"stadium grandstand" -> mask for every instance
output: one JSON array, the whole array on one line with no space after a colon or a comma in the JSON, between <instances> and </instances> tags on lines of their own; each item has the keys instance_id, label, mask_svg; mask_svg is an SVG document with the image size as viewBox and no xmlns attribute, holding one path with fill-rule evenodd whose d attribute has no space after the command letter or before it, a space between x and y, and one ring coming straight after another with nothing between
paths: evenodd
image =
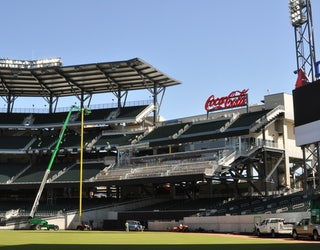
<instances>
[{"instance_id":1,"label":"stadium grandstand","mask_svg":"<svg viewBox=\"0 0 320 250\"><path fill-rule=\"evenodd\" d=\"M7 109L0 113L0 213L4 225L15 211L25 215L29 213L68 112L56 108L59 97L75 96L79 99L81 108L85 107L91 109L91 114L86 116L82 124L80 112L73 112L40 200L37 214L47 216L66 214L77 210L81 196L84 210L91 211L96 208L118 213L112 220L106 211L97 217L86 216L87 221L94 220L97 228L120 228L126 219L139 219L145 222L152 220L179 220L186 216L211 216L233 214L273 213L279 211L308 211L308 196L302 188L305 182L312 187L315 177L311 171L306 178L302 171L303 165L302 151L295 143L292 95L284 93L266 95L261 104L250 105L246 102L244 106L212 111L196 116L179 118L172 120L161 120L159 112L163 93L167 87L182 84L139 58L124 61L68 66L63 66L59 63L45 66L14 61L0 64L1 97L5 100ZM21 109L15 113L14 102L18 97L44 98L48 102L47 109L40 113ZM117 100L116 104L96 107L90 104L91 96L103 93L113 93ZM146 90L152 93L152 101L126 102L127 93L136 90ZM84 125L83 149L80 142L80 126ZM80 180L80 164L84 174Z\"/></svg>"}]
</instances>

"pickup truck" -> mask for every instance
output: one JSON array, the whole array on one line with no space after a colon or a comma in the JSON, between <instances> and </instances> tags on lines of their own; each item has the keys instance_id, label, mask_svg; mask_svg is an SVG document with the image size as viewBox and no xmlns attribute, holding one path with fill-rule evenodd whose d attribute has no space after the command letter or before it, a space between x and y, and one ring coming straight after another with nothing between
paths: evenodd
<instances>
[{"instance_id":1,"label":"pickup truck","mask_svg":"<svg viewBox=\"0 0 320 250\"><path fill-rule=\"evenodd\" d=\"M271 237L275 237L278 235L292 235L293 225L294 224L288 223L287 224L283 218L265 218L260 224L256 224L255 229L256 234L259 236L266 235L270 235Z\"/></svg>"},{"instance_id":2,"label":"pickup truck","mask_svg":"<svg viewBox=\"0 0 320 250\"><path fill-rule=\"evenodd\" d=\"M295 239L297 239L301 237L309 237L314 240L316 241L319 240L320 229L320 225L318 224L313 224L310 218L307 218L303 219L295 225L294 225L292 233L292 237Z\"/></svg>"}]
</instances>

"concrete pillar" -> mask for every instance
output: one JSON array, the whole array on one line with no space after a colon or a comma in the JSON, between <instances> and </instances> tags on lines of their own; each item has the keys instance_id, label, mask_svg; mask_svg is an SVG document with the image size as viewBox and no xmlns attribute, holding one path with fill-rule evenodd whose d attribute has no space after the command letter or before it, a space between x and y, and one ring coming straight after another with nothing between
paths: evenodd
<instances>
[{"instance_id":1,"label":"concrete pillar","mask_svg":"<svg viewBox=\"0 0 320 250\"><path fill-rule=\"evenodd\" d=\"M285 160L284 158L285 166L285 174L284 178L285 184L287 188L291 188L290 175L290 165L289 158L288 154L285 153ZM289 149L287 147L290 145L286 145L285 142L290 139L288 139L288 127L286 123L284 123L283 128L283 134L284 148L286 153Z\"/></svg>"}]
</instances>

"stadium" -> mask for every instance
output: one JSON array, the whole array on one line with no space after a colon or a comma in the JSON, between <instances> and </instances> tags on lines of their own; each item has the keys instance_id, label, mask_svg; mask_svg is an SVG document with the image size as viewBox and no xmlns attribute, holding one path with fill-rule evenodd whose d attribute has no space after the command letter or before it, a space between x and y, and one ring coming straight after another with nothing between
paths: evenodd
<instances>
[{"instance_id":1,"label":"stadium","mask_svg":"<svg viewBox=\"0 0 320 250\"><path fill-rule=\"evenodd\" d=\"M297 220L308 212L310 197L306 187L312 187L318 178L311 168L303 172L304 160L301 148L297 146L295 140L293 98L291 94L279 93L264 96L260 104L248 105L249 90L235 90L223 97L210 96L203 102L205 114L163 121L159 112L165 89L182 83L157 70L154 66L138 58L129 60L81 65L63 66L59 59L29 61L13 60L3 60L0 65L1 95L6 102L6 110L0 114L1 135L0 140L0 211L2 227L20 229L26 227L26 219L30 213L52 220L62 229L75 229L79 222L84 221L94 228L123 230L124 222L129 219L139 220L150 230L165 230L172 225L187 221L191 227L218 230L202 221L228 216L248 216L249 223L243 231L252 230L253 216L263 217L276 213L289 214L289 218ZM45 98L48 104L45 109L14 109L14 100L19 97ZM111 92L116 98L116 103L101 105L89 105L92 95ZM152 100L127 103L126 98L129 93L136 90L143 90L152 95ZM80 103L79 107L57 108L58 98L76 96ZM50 170L45 181L42 181L49 164ZM230 225L220 231L235 230ZM39 188L43 182L44 186L39 196ZM34 203L35 197L40 199Z\"/></svg>"},{"instance_id":2,"label":"stadium","mask_svg":"<svg viewBox=\"0 0 320 250\"><path fill-rule=\"evenodd\" d=\"M320 62L316 60L315 53L310 0L289 0L290 21L294 29L297 69L297 80L292 93L275 93L262 96L259 104L249 104L250 90L246 88L229 90L221 97L211 92L203 102L203 113L196 115L167 120L161 116L161 106L167 89L183 83L164 73L139 57L127 60L63 66L60 58L33 60L0 59L0 95L5 104L0 113L0 229L18 229L123 230L131 228L141 231L172 231L217 232L259 233L260 221L273 217L284 226L284 221L313 229L308 236L319 239L320 209L319 194L320 174L320 139L318 128L320 124L319 107ZM40 99L45 101L45 107L13 108L18 98L27 98L34 103ZM136 91L146 92L147 100L127 101L129 96ZM105 97L106 104L92 105L91 100L98 95ZM68 107L63 105L65 98L72 98L78 101ZM298 230L294 228L289 233L298 239Z\"/></svg>"}]
</instances>

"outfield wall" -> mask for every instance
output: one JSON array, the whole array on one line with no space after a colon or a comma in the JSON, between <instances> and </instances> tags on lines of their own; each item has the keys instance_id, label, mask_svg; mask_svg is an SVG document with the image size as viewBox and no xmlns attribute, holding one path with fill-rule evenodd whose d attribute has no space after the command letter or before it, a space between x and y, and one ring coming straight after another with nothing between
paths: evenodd
<instances>
[{"instance_id":1,"label":"outfield wall","mask_svg":"<svg viewBox=\"0 0 320 250\"><path fill-rule=\"evenodd\" d=\"M191 231L200 231L199 229L210 232L231 233L253 233L255 223L259 222L266 218L275 217L284 218L286 222L294 223L298 222L303 218L310 218L310 212L293 212L291 213L262 214L248 215L211 216L197 217L198 216L190 217L184 217L183 220L153 221L148 221L146 226L147 230L154 231L167 231L174 226L178 226L180 224L184 224L188 225ZM118 219L118 212L114 211L107 211L106 207L101 209L93 210L84 212L82 219L87 223L92 224L93 228L99 230L103 229L103 223L106 221L110 221L110 223L117 223ZM79 214L75 212L73 213L69 213L53 218L45 218L50 224L58 225L61 230L75 230L79 222ZM29 229L30 226L25 222L23 223L18 223L0 227L0 229Z\"/></svg>"},{"instance_id":2,"label":"outfield wall","mask_svg":"<svg viewBox=\"0 0 320 250\"><path fill-rule=\"evenodd\" d=\"M310 212L300 212L298 213L288 213L266 214L245 215L233 216L216 216L194 217L185 217L183 221L153 221L148 222L148 226L149 230L154 231L162 231L167 230L173 226L177 226L181 223L188 225L191 231L196 231L200 229L207 231L213 232L246 233L252 233L254 230L254 226L256 222L259 222L266 218L275 217L279 217L283 218L288 222L295 223L299 221L303 218L310 217Z\"/></svg>"},{"instance_id":3,"label":"outfield wall","mask_svg":"<svg viewBox=\"0 0 320 250\"><path fill-rule=\"evenodd\" d=\"M197 231L200 229L211 232L232 233L253 233L255 223L259 222L266 218L275 217L284 218L286 222L294 223L298 222L303 218L310 217L310 212L292 212L290 213L265 214L226 216L184 217L184 219L179 221L148 221L147 229L151 231L167 231L171 228L180 224L184 224L188 225L191 231ZM106 220L117 221L117 211L107 211L104 209L84 213L83 220L88 222L92 221L94 229L102 229L103 222ZM48 219L49 223L59 224L60 229L75 229L78 223L78 214L74 213L74 214L71 213L63 218L55 219Z\"/></svg>"},{"instance_id":4,"label":"outfield wall","mask_svg":"<svg viewBox=\"0 0 320 250\"><path fill-rule=\"evenodd\" d=\"M283 218L288 222L295 223L299 221L303 218L310 217L310 212L301 212L297 213L287 213L265 214L230 216L216 216L194 217L186 217L180 221L148 221L147 229L151 231L167 231L171 228L180 224L184 224L188 225L190 230L193 231L204 230L210 232L233 233L253 233L255 222L259 222L266 218L275 217L279 217ZM99 211L93 211L84 214L84 220L92 220L94 223L94 229L102 229L102 224L104 220L117 221L117 212L113 211L106 211L103 209ZM79 221L78 213L70 213L70 214L53 218L47 218L48 222L54 224L58 225L60 229L75 229ZM27 229L28 227L26 223L16 224L8 226L0 227L0 229Z\"/></svg>"}]
</instances>

